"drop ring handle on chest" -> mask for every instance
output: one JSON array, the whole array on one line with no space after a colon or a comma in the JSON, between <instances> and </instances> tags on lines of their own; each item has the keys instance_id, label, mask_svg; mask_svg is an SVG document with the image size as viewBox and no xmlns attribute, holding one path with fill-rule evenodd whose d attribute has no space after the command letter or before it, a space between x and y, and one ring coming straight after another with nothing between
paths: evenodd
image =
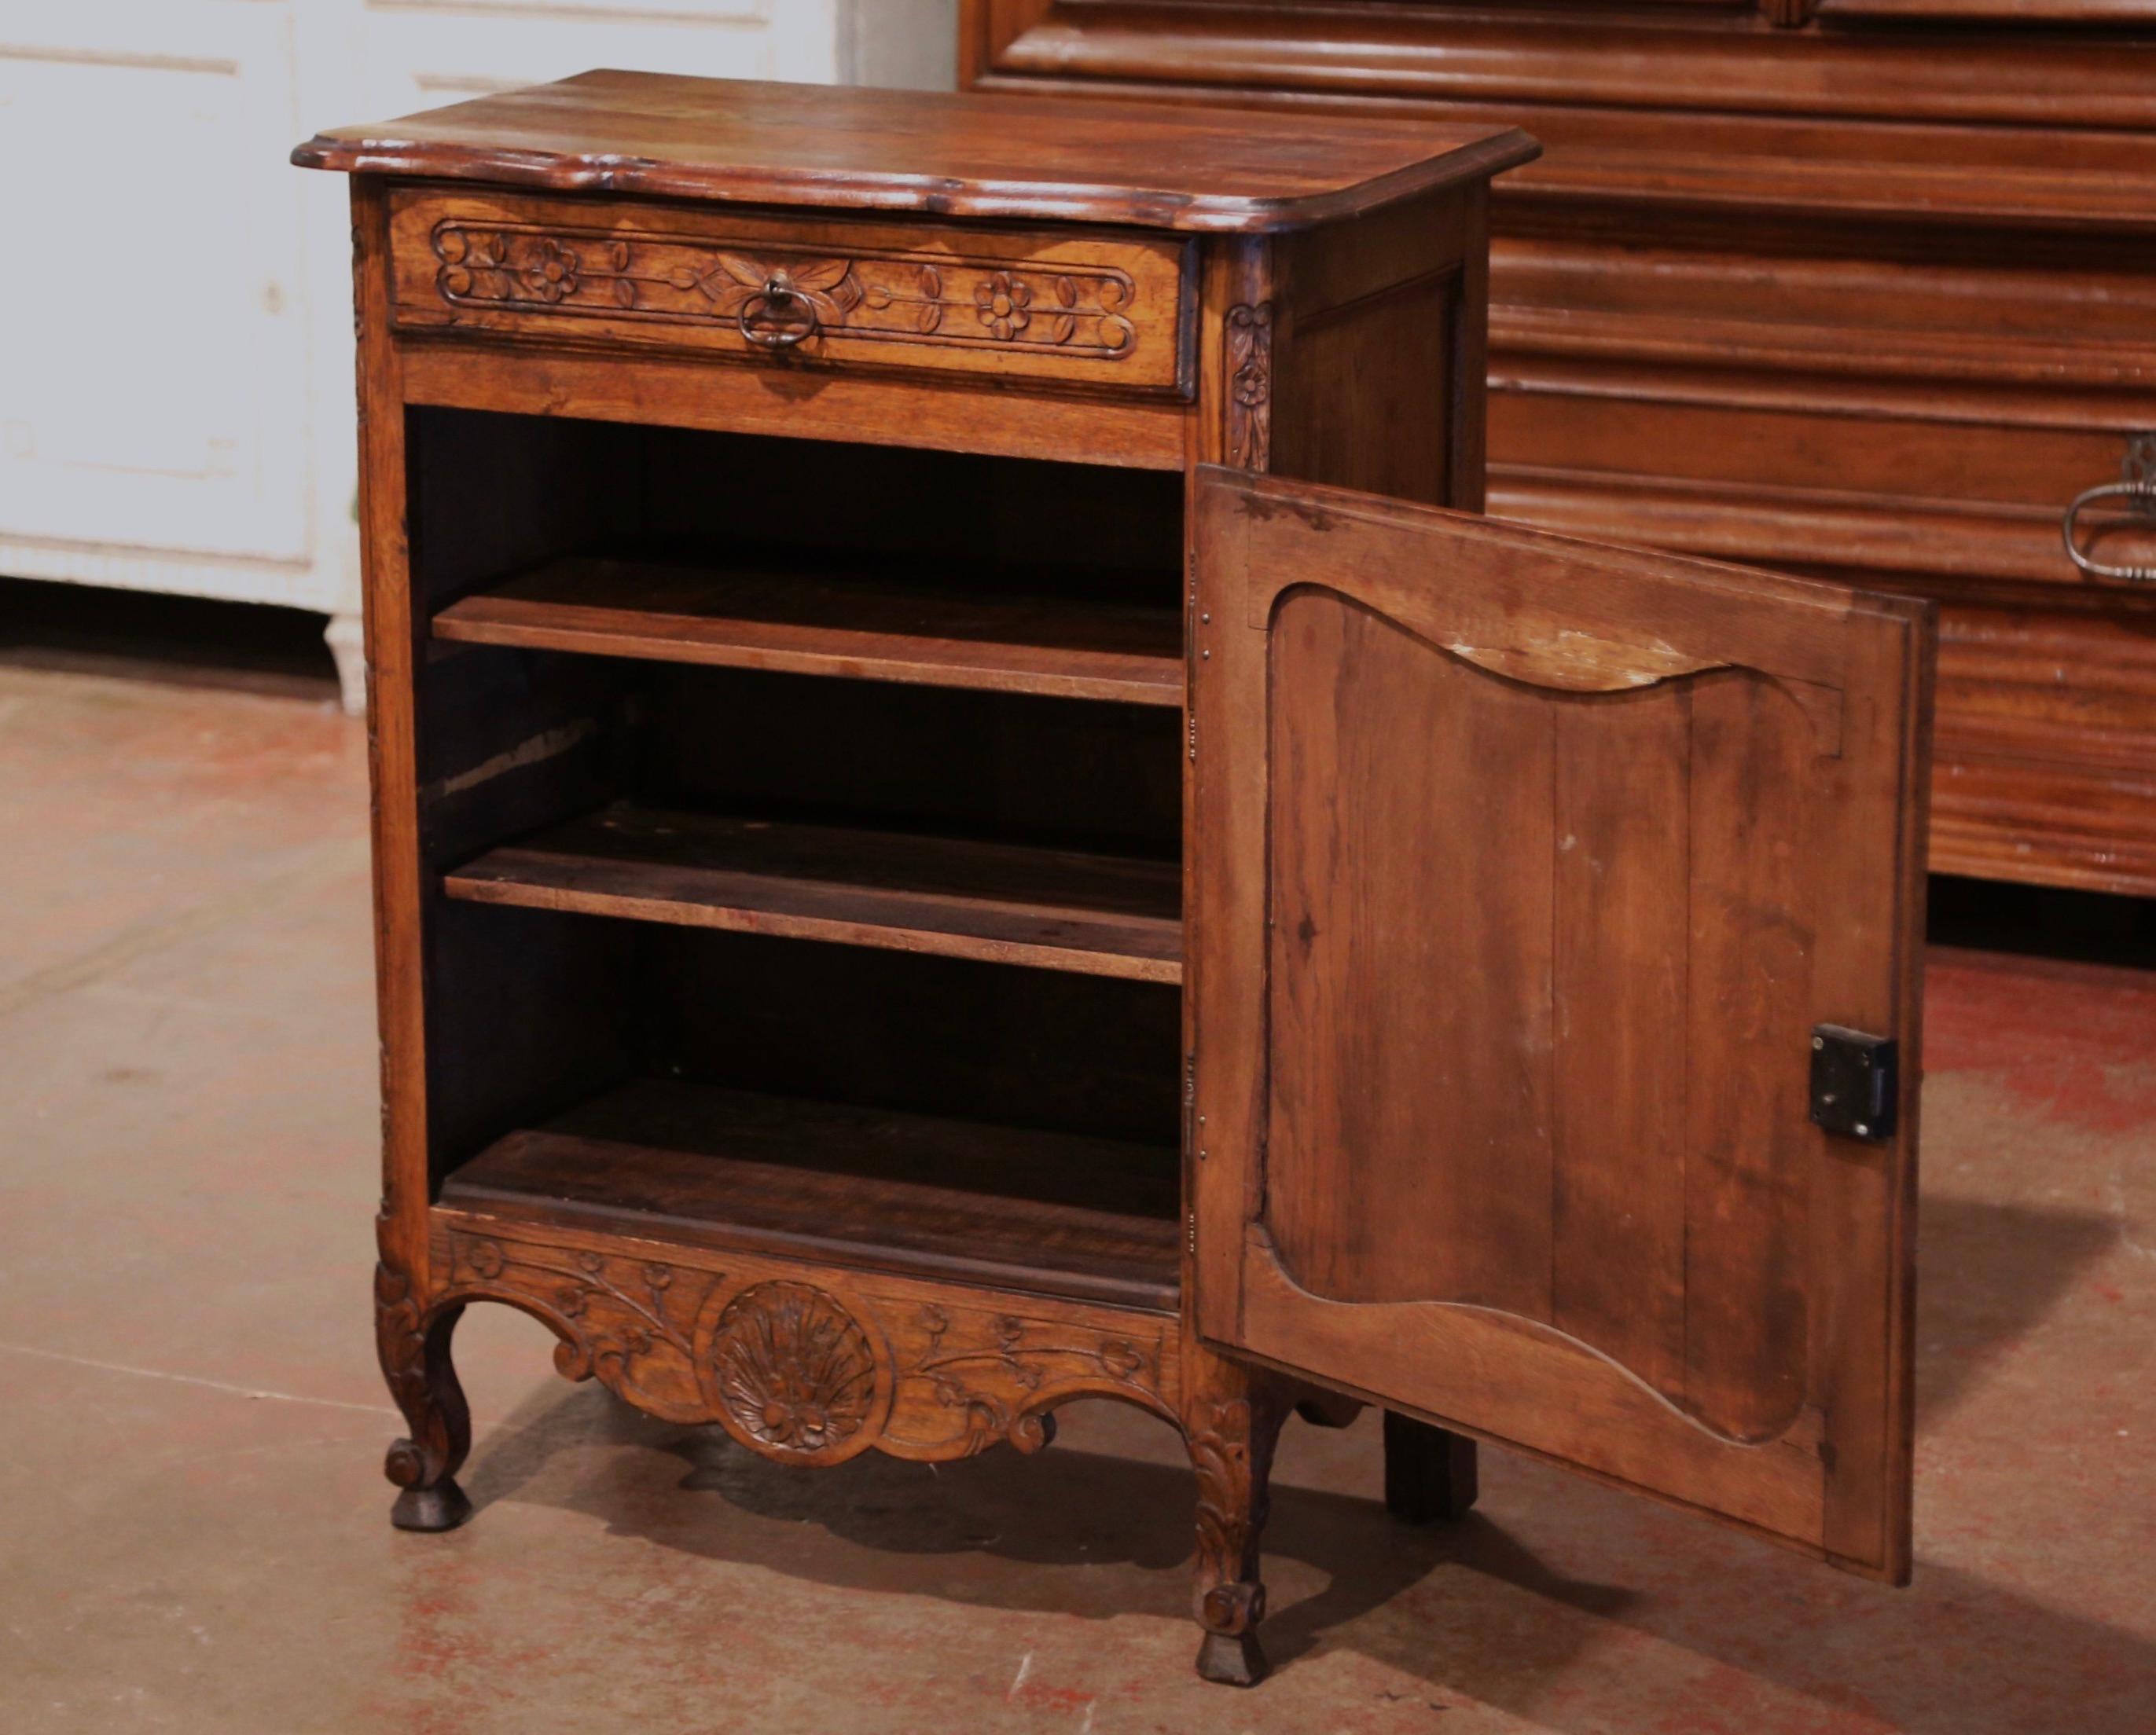
<instances>
[{"instance_id":1,"label":"drop ring handle on chest","mask_svg":"<svg viewBox=\"0 0 2156 1735\"><path fill-rule=\"evenodd\" d=\"M2116 563L2101 560L2084 546L2078 524L2085 509L2100 501L2118 503L2105 529L2138 533L2143 540L2156 530L2156 433L2141 432L2130 440L2121 466L2122 480L2087 489L2070 503L2063 516L2061 530L2066 556L2085 577L2100 581L2144 584L2156 583L2156 565Z\"/></svg>"}]
</instances>

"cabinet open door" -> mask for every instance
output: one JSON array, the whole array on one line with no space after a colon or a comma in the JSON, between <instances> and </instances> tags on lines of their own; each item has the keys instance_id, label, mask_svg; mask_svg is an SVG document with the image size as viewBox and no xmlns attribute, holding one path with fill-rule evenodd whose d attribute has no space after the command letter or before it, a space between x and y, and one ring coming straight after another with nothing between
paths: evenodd
<instances>
[{"instance_id":1,"label":"cabinet open door","mask_svg":"<svg viewBox=\"0 0 2156 1735\"><path fill-rule=\"evenodd\" d=\"M1928 603L1558 537L1342 490L1213 469L1199 473L1191 638L1194 1308L1202 1337L1306 1378L1723 1518L1855 1570L1899 1582L1908 1574L1912 1257L1926 774L1933 631Z\"/></svg>"}]
</instances>

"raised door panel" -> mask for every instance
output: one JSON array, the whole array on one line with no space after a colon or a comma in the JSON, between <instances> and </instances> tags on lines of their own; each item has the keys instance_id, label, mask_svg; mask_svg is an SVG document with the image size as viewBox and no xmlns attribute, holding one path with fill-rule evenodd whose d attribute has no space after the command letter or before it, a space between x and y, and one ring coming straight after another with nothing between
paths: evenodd
<instances>
[{"instance_id":1,"label":"raised door panel","mask_svg":"<svg viewBox=\"0 0 2156 1735\"><path fill-rule=\"evenodd\" d=\"M1377 498L1210 471L1200 486L1194 904L1199 1326L1206 1335L1319 1379L1726 1517L1856 1569L1892 1578L1906 1570L1912 1085L1891 1138L1831 1136L1810 1120L1815 1028L1853 1026L1913 1052L1930 621L1927 604L1584 545Z\"/></svg>"}]
</instances>

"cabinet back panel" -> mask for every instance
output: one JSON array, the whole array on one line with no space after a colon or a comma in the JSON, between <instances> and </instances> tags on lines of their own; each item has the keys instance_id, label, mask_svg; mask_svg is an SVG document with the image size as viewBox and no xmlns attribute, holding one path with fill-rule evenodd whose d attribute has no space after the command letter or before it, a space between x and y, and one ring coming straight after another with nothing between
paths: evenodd
<instances>
[{"instance_id":1,"label":"cabinet back panel","mask_svg":"<svg viewBox=\"0 0 2156 1735\"><path fill-rule=\"evenodd\" d=\"M747 545L850 555L876 566L908 566L910 580L993 585L997 566L1025 570L1031 585L1055 593L1178 606L1182 555L1182 479L1176 475L1058 463L666 429L639 429L634 479L646 544L652 551L723 562Z\"/></svg>"},{"instance_id":2,"label":"cabinet back panel","mask_svg":"<svg viewBox=\"0 0 2156 1735\"><path fill-rule=\"evenodd\" d=\"M625 925L573 916L451 902L435 894L429 901L429 972L427 1000L430 1170L434 1183L506 1132L541 1121L634 1074L639 1060L635 1014L642 990Z\"/></svg>"},{"instance_id":3,"label":"cabinet back panel","mask_svg":"<svg viewBox=\"0 0 2156 1735\"><path fill-rule=\"evenodd\" d=\"M829 944L665 927L553 912L439 901L432 914L435 969L429 993L432 1146L436 1182L489 1144L637 1077L670 1078L820 1102L903 1110L995 1125L1124 1139L1158 1148L1163 1176L1172 1180L1180 1159L1180 996L1175 987Z\"/></svg>"},{"instance_id":4,"label":"cabinet back panel","mask_svg":"<svg viewBox=\"0 0 2156 1735\"><path fill-rule=\"evenodd\" d=\"M563 553L645 554L724 568L777 550L859 566L864 576L903 570L908 581L993 587L1019 581L1032 592L1179 606L1183 486L1179 476L1086 465L422 407L412 410L413 571L429 606L437 609L492 580Z\"/></svg>"},{"instance_id":5,"label":"cabinet back panel","mask_svg":"<svg viewBox=\"0 0 2156 1735\"><path fill-rule=\"evenodd\" d=\"M646 966L654 992L648 1005L642 1043L650 1071L701 1082L1153 1144L1172 1165L1180 1141L1180 996L1175 987L845 946L721 933L657 930L646 936Z\"/></svg>"},{"instance_id":6,"label":"cabinet back panel","mask_svg":"<svg viewBox=\"0 0 2156 1735\"><path fill-rule=\"evenodd\" d=\"M411 568L420 618L511 571L565 552L594 549L634 532L634 499L617 485L634 449L631 432L604 423L418 407L408 411Z\"/></svg>"},{"instance_id":7,"label":"cabinet back panel","mask_svg":"<svg viewBox=\"0 0 2156 1735\"><path fill-rule=\"evenodd\" d=\"M648 803L839 822L862 822L1174 858L1180 844L1180 714L1159 708L733 671L656 668L644 687L634 794Z\"/></svg>"}]
</instances>

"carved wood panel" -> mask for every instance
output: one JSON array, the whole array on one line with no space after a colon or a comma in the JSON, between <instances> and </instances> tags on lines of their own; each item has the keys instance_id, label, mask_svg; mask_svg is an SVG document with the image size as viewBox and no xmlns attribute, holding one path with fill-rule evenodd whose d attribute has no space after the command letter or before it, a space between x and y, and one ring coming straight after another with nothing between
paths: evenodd
<instances>
[{"instance_id":1,"label":"carved wood panel","mask_svg":"<svg viewBox=\"0 0 2156 1735\"><path fill-rule=\"evenodd\" d=\"M1263 472L1270 468L1274 308L1270 301L1230 308L1224 320L1227 405L1226 462L1234 468Z\"/></svg>"},{"instance_id":2,"label":"carved wood panel","mask_svg":"<svg viewBox=\"0 0 2156 1735\"><path fill-rule=\"evenodd\" d=\"M396 202L393 228L400 325L444 325L843 361L1065 378L1125 388L1177 390L1187 375L1183 285L1189 243L1145 238L1067 238L839 223L778 224L730 214L718 217L567 202L408 193Z\"/></svg>"},{"instance_id":3,"label":"carved wood panel","mask_svg":"<svg viewBox=\"0 0 2156 1735\"><path fill-rule=\"evenodd\" d=\"M665 1420L718 1424L741 1444L774 1459L805 1464L835 1464L870 1448L922 1461L967 1457L1002 1441L1031 1452L1052 1437L1052 1410L1081 1395L1116 1396L1174 1420L1180 1400L1178 1327L1173 1317L862 1274L845 1277L760 1257L652 1247L572 1231L477 1222L437 1226L434 1263L443 1285L426 1313L478 1300L500 1300L537 1317L557 1334L557 1369L571 1379L598 1379L624 1400Z\"/></svg>"}]
</instances>

